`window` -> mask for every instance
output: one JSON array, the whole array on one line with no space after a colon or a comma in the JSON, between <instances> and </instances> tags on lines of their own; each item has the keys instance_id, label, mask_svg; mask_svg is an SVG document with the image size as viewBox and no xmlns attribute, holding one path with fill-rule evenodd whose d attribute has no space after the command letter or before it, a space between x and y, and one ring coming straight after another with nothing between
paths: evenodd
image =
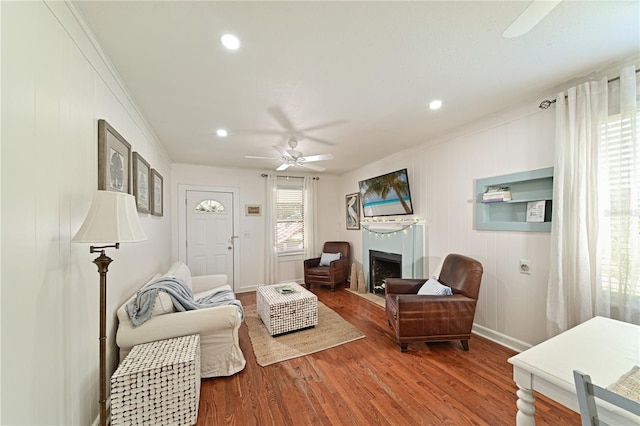
<instances>
[{"instance_id":1,"label":"window","mask_svg":"<svg viewBox=\"0 0 640 426\"><path fill-rule=\"evenodd\" d=\"M195 212L214 213L225 213L225 207L216 200L208 199L210 200L205 200L199 203L195 208Z\"/></svg>"},{"instance_id":2,"label":"window","mask_svg":"<svg viewBox=\"0 0 640 426\"><path fill-rule=\"evenodd\" d=\"M279 177L277 182L276 199L276 245L278 254L283 255L302 254L304 249L304 202L303 179L299 178L293 178Z\"/></svg>"},{"instance_id":3,"label":"window","mask_svg":"<svg viewBox=\"0 0 640 426\"><path fill-rule=\"evenodd\" d=\"M607 241L602 258L602 282L605 289L611 292L612 303L616 304L622 301L614 299L630 296L640 297L640 260L633 254L640 237L640 186L637 181L637 169L640 165L639 151L635 135L640 134L640 110L634 119L628 116L622 119L620 115L610 116L607 126L603 129L602 156L607 171L609 200L604 212L605 217L603 222L607 224L604 237Z\"/></svg>"}]
</instances>

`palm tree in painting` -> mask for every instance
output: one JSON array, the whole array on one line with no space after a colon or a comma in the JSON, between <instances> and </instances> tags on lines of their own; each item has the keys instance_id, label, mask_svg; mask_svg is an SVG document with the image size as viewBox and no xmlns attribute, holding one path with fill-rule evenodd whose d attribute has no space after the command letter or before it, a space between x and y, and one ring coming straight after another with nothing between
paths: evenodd
<instances>
[{"instance_id":1,"label":"palm tree in painting","mask_svg":"<svg viewBox=\"0 0 640 426\"><path fill-rule=\"evenodd\" d=\"M407 181L402 179L398 173L391 173L377 178L368 186L364 194L365 197L370 195L377 194L381 199L386 200L388 194L391 189L393 189L398 199L406 213L409 214L412 212L411 207L406 204L404 197L409 197L409 186Z\"/></svg>"}]
</instances>

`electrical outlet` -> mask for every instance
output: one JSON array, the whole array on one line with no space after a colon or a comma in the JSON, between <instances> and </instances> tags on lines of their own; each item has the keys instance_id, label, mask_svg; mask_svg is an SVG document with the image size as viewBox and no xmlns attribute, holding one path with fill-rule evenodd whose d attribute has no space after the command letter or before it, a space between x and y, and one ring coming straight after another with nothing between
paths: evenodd
<instances>
[{"instance_id":1,"label":"electrical outlet","mask_svg":"<svg viewBox=\"0 0 640 426\"><path fill-rule=\"evenodd\" d=\"M530 260L526 260L522 259L520 261L520 273L530 275L531 273L531 264Z\"/></svg>"}]
</instances>

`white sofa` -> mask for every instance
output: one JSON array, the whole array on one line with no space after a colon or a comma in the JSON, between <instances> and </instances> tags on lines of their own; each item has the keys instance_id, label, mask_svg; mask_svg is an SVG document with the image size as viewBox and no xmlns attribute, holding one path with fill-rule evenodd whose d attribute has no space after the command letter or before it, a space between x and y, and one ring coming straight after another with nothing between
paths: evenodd
<instances>
[{"instance_id":1,"label":"white sofa","mask_svg":"<svg viewBox=\"0 0 640 426\"><path fill-rule=\"evenodd\" d=\"M246 362L239 345L238 330L242 321L240 310L234 305L221 306L182 312L176 311L170 298L166 293L159 291L156 300L151 318L139 326L134 328L125 306L135 298L135 294L116 311L119 322L115 340L120 350L120 360L123 360L133 347L138 344L193 334L200 334L201 356L201 377L230 376L242 370ZM164 275L181 279L191 286L196 300L206 295L225 289L231 289L227 282L227 275L192 276L188 268L183 262L176 262ZM158 274L149 281L146 285L154 281L162 275Z\"/></svg>"}]
</instances>

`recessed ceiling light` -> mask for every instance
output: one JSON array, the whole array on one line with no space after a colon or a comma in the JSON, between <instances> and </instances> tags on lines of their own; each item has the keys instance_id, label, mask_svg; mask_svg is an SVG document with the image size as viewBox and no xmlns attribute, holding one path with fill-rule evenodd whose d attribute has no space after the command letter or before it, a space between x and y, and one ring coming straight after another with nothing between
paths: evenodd
<instances>
[{"instance_id":1,"label":"recessed ceiling light","mask_svg":"<svg viewBox=\"0 0 640 426\"><path fill-rule=\"evenodd\" d=\"M237 50L240 46L240 41L237 36L236 36L232 34L224 34L220 39L223 46L230 50Z\"/></svg>"},{"instance_id":2,"label":"recessed ceiling light","mask_svg":"<svg viewBox=\"0 0 640 426\"><path fill-rule=\"evenodd\" d=\"M434 100L430 102L429 107L432 110L436 110L442 107L442 101L440 100Z\"/></svg>"},{"instance_id":3,"label":"recessed ceiling light","mask_svg":"<svg viewBox=\"0 0 640 426\"><path fill-rule=\"evenodd\" d=\"M216 132L216 134L220 137L225 137L229 134L228 133L225 129L218 129Z\"/></svg>"}]
</instances>

